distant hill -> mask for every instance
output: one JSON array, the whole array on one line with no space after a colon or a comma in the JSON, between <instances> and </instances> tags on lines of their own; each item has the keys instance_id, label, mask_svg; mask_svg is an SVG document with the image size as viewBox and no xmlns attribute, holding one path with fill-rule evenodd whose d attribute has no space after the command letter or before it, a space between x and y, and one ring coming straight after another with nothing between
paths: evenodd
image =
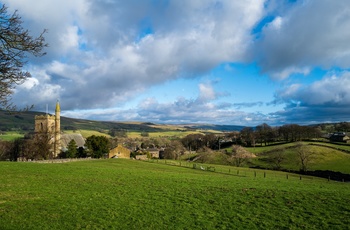
<instances>
[{"instance_id":1,"label":"distant hill","mask_svg":"<svg viewBox=\"0 0 350 230\"><path fill-rule=\"evenodd\" d=\"M93 130L101 130L118 129L122 130L145 131L154 131L158 130L153 124L151 125L147 123L141 123L129 122L131 123L123 122L114 122L98 121L79 119L63 117L61 115L61 130L74 130L78 129ZM35 115L40 115L45 114L41 112L27 111L29 112L12 113L5 111L0 110L0 130L4 131L13 130L34 131L34 119Z\"/></svg>"},{"instance_id":2,"label":"distant hill","mask_svg":"<svg viewBox=\"0 0 350 230\"><path fill-rule=\"evenodd\" d=\"M185 126L186 127L196 129L211 130L215 130L224 132L235 131L240 131L246 126L228 125L222 125L204 124L194 124Z\"/></svg>"},{"instance_id":3,"label":"distant hill","mask_svg":"<svg viewBox=\"0 0 350 230\"><path fill-rule=\"evenodd\" d=\"M80 129L89 130L108 130L112 129L132 131L141 131L152 132L164 130L166 125L166 129L177 129L181 126L181 129L187 129L189 130L194 129L224 131L239 131L244 128L244 126L224 125L197 124L181 125L168 125L156 124L148 122L123 122L101 121L97 121L64 117L61 116L61 130L76 130ZM0 110L0 130L5 131L34 131L34 119L35 115L41 115L45 113L39 112L31 111L16 113L11 113L7 111Z\"/></svg>"}]
</instances>

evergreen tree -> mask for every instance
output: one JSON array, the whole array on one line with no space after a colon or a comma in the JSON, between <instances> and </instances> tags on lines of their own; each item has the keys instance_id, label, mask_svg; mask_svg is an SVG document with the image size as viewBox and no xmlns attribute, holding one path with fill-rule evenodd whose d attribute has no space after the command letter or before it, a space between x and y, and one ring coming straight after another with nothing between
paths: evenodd
<instances>
[{"instance_id":1,"label":"evergreen tree","mask_svg":"<svg viewBox=\"0 0 350 230\"><path fill-rule=\"evenodd\" d=\"M101 158L104 154L108 154L109 150L110 143L108 138L104 136L97 136L93 135L89 137L88 137L85 144L89 151L91 157L96 158Z\"/></svg>"},{"instance_id":2,"label":"evergreen tree","mask_svg":"<svg viewBox=\"0 0 350 230\"><path fill-rule=\"evenodd\" d=\"M73 158L77 157L78 149L77 149L78 147L75 141L72 139L68 144L67 148L68 148L66 155L67 158Z\"/></svg>"}]
</instances>

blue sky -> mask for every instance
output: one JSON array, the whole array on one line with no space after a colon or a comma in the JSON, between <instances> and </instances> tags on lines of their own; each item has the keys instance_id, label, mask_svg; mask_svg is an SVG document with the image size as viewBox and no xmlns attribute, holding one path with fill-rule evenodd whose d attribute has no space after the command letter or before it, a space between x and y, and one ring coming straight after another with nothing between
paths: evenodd
<instances>
[{"instance_id":1,"label":"blue sky","mask_svg":"<svg viewBox=\"0 0 350 230\"><path fill-rule=\"evenodd\" d=\"M293 123L306 124L346 121L350 120L350 7L348 0L298 0L294 1L282 0L185 0L132 0L128 1L106 0L38 0L31 2L24 0L3 0L11 12L17 9L25 25L35 37L45 28L49 30L45 36L49 45L46 56L39 58L29 57L26 68L33 76L17 88L12 99L19 107L34 104L36 110L45 111L48 103L51 113L56 101L60 100L63 116L96 120L137 121L180 124L186 123L204 123L254 126L264 123L274 126Z\"/></svg>"}]
</instances>

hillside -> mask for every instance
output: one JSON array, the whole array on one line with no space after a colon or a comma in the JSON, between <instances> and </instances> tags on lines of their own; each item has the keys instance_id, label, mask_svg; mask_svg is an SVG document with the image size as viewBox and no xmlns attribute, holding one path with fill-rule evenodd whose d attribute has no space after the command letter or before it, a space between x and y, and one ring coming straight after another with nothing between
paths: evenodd
<instances>
[{"instance_id":1,"label":"hillside","mask_svg":"<svg viewBox=\"0 0 350 230\"><path fill-rule=\"evenodd\" d=\"M101 130L118 129L138 131L155 131L160 129L156 127L155 128L154 124L148 123L138 123L132 122L128 123L120 122L116 122L96 121L70 118L61 116L61 130L74 130L78 129L89 130ZM34 130L34 116L44 114L41 112L36 112L32 111L17 113L8 113L10 112L0 110L0 130L5 131L12 130L17 131L21 130L26 131L30 131Z\"/></svg>"},{"instance_id":2,"label":"hillside","mask_svg":"<svg viewBox=\"0 0 350 230\"><path fill-rule=\"evenodd\" d=\"M168 130L180 130L184 131L199 130L231 131L238 131L242 129L242 126L226 125L199 125L195 124L183 125L169 125L157 124L146 122L125 122L103 121L97 121L64 117L61 116L61 130L108 130L112 129L132 131L139 131L152 132ZM6 111L0 110L0 130L5 131L30 131L34 130L34 119L35 115L40 115L45 113L32 111L17 113L10 113Z\"/></svg>"}]
</instances>

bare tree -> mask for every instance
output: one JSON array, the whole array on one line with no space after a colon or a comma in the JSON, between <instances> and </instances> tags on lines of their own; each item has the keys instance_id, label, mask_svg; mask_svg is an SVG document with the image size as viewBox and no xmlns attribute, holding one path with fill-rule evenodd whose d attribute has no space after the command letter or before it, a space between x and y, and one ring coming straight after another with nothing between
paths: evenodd
<instances>
[{"instance_id":1,"label":"bare tree","mask_svg":"<svg viewBox=\"0 0 350 230\"><path fill-rule=\"evenodd\" d=\"M16 109L10 102L11 96L16 85L22 84L27 78L31 77L30 72L24 72L22 69L27 62L28 54L36 56L41 56L45 54L41 50L47 46L43 35L46 31L45 29L36 39L29 35L29 31L23 28L21 19L16 10L11 16L7 12L7 7L4 4L0 9L0 107L8 109Z\"/></svg>"},{"instance_id":2,"label":"bare tree","mask_svg":"<svg viewBox=\"0 0 350 230\"><path fill-rule=\"evenodd\" d=\"M275 169L280 170L282 168L282 164L285 160L285 149L283 148L279 148L277 149L271 153L269 159L272 165Z\"/></svg>"},{"instance_id":3,"label":"bare tree","mask_svg":"<svg viewBox=\"0 0 350 230\"><path fill-rule=\"evenodd\" d=\"M305 144L304 144L300 142L300 143L297 144L296 149L296 150L298 157L300 165L300 169L302 172L306 172L309 168L310 165L314 159L314 155L315 153L307 149Z\"/></svg>"},{"instance_id":4,"label":"bare tree","mask_svg":"<svg viewBox=\"0 0 350 230\"><path fill-rule=\"evenodd\" d=\"M169 143L170 144L165 147L164 154L165 159L170 159L179 160L181 155L184 153L184 148L181 142L177 140L173 140Z\"/></svg>"},{"instance_id":5,"label":"bare tree","mask_svg":"<svg viewBox=\"0 0 350 230\"><path fill-rule=\"evenodd\" d=\"M229 162L237 167L239 167L241 166L251 158L253 157L253 154L252 154L246 150L242 147L238 145L233 145L232 148L232 153L230 157L228 159Z\"/></svg>"}]
</instances>

